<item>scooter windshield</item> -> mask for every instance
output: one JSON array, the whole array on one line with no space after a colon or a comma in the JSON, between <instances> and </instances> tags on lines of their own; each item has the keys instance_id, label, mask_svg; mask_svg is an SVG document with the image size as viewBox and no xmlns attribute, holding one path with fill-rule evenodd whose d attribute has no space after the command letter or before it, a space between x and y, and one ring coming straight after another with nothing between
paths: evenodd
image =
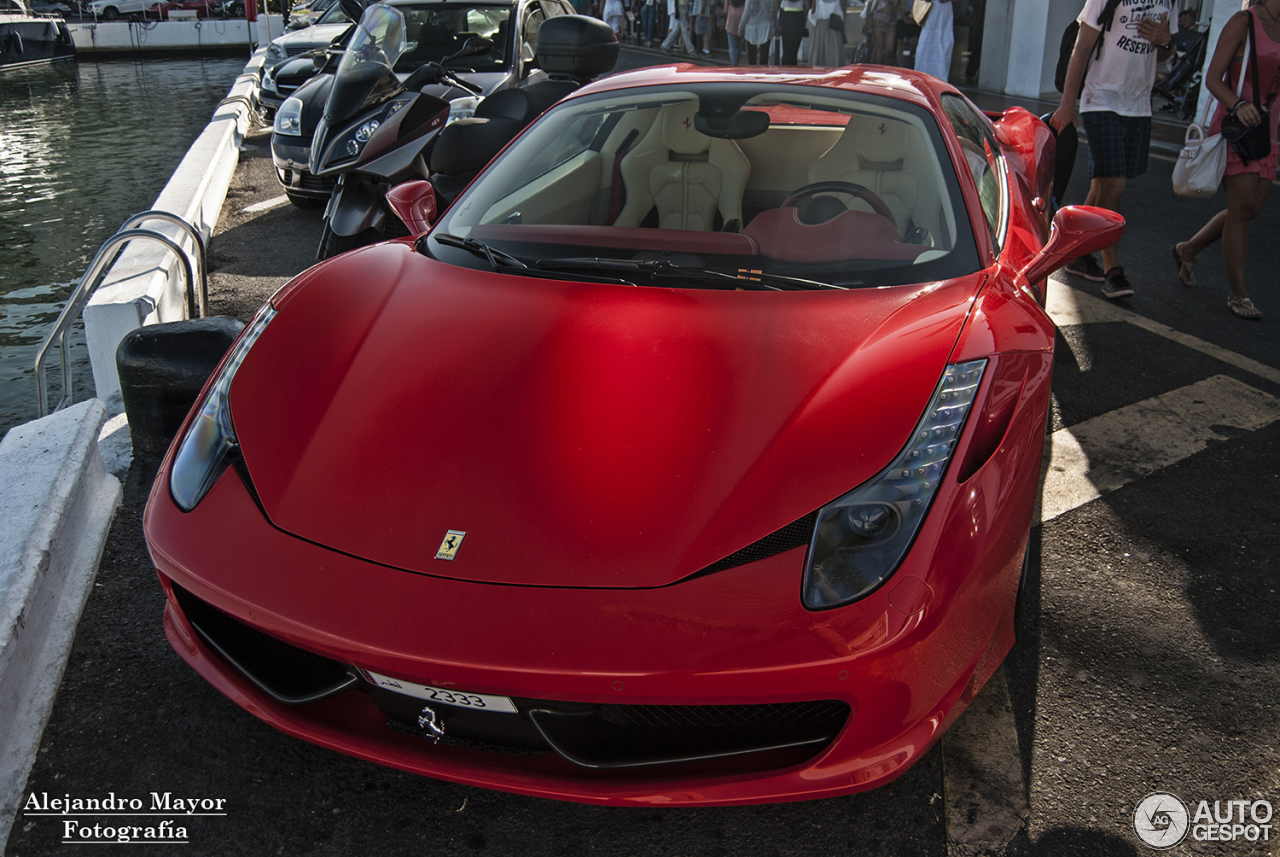
<instances>
[{"instance_id":1,"label":"scooter windshield","mask_svg":"<svg viewBox=\"0 0 1280 857\"><path fill-rule=\"evenodd\" d=\"M340 122L356 114L365 103L379 100L398 88L398 81L392 70L395 63L405 48L405 19L399 11L382 3L375 3L366 9L340 62L326 106L325 117L329 124Z\"/></svg>"}]
</instances>

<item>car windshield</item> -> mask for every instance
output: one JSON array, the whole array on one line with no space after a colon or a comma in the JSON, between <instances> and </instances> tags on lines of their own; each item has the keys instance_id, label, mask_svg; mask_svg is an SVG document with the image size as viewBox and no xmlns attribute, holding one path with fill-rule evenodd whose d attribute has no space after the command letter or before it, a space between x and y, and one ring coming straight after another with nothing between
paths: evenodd
<instances>
[{"instance_id":1,"label":"car windshield","mask_svg":"<svg viewBox=\"0 0 1280 857\"><path fill-rule=\"evenodd\" d=\"M428 62L439 62L459 50L470 37L480 36L492 40L494 46L488 53L459 59L450 65L456 70L482 72L506 70L510 65L510 44L509 22L512 10L511 5L445 4L434 3L419 5L396 5L406 20L407 47L394 68L399 73L409 73Z\"/></svg>"},{"instance_id":2,"label":"car windshield","mask_svg":"<svg viewBox=\"0 0 1280 857\"><path fill-rule=\"evenodd\" d=\"M898 99L843 90L762 81L623 89L571 100L548 113L492 164L445 215L421 249L448 263L533 275L599 279L647 285L723 288L863 287L928 282L973 273L980 260L958 181L936 120L927 109Z\"/></svg>"}]
</instances>

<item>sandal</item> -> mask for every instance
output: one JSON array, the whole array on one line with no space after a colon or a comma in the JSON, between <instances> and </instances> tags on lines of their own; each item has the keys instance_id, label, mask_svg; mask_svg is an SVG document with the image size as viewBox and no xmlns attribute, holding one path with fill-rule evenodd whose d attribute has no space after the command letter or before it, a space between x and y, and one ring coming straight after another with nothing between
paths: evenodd
<instances>
[{"instance_id":1,"label":"sandal","mask_svg":"<svg viewBox=\"0 0 1280 857\"><path fill-rule=\"evenodd\" d=\"M1193 287L1197 286L1194 270L1195 263L1184 261L1179 251L1180 244L1174 244L1171 250L1174 259L1177 266L1177 275L1179 280L1184 286Z\"/></svg>"},{"instance_id":2,"label":"sandal","mask_svg":"<svg viewBox=\"0 0 1280 857\"><path fill-rule=\"evenodd\" d=\"M1228 299L1228 307L1234 314L1242 318L1250 320L1259 320L1263 317L1261 312L1248 297L1242 297L1230 296Z\"/></svg>"}]
</instances>

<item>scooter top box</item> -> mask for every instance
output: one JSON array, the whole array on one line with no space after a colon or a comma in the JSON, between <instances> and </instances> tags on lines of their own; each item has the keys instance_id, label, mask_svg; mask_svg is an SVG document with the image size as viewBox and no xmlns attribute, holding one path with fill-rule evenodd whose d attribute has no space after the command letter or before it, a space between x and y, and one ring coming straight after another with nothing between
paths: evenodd
<instances>
[{"instance_id":1,"label":"scooter top box","mask_svg":"<svg viewBox=\"0 0 1280 857\"><path fill-rule=\"evenodd\" d=\"M588 79L611 70L616 62L620 46L611 28L600 19L579 15L568 15L549 18L538 27L537 58L539 67L552 76L564 75L582 79Z\"/></svg>"}]
</instances>

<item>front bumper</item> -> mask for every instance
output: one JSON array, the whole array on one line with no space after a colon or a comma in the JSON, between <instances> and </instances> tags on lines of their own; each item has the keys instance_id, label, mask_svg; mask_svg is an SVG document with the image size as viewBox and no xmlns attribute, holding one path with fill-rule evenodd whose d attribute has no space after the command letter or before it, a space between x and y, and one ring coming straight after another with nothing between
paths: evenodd
<instances>
[{"instance_id":1,"label":"front bumper","mask_svg":"<svg viewBox=\"0 0 1280 857\"><path fill-rule=\"evenodd\" d=\"M1000 448L961 486L948 477L905 563L881 590L847 607L815 613L801 608L799 594L805 548L662 588L635 590L537 588L487 585L417 574L365 562L283 534L266 521L237 472L229 468L193 513L183 514L168 497L168 462L157 477L145 523L149 546L166 592L165 630L176 651L219 690L256 716L292 735L369 761L460 783L552 798L615 805L743 804L834 796L879 787L897 777L925 753L979 690L1012 645L1012 614L1037 481L1047 387L1020 403ZM698 707L756 711L756 706L829 706L822 722L769 732L815 739L788 746L758 739L754 751L682 758L659 746L648 759L603 760L611 745L638 743L595 727L620 709ZM319 655L336 682L332 693L310 701L288 700L227 649L193 627L191 615L208 609L307 658ZM421 700L387 699L370 681L370 672L470 694L495 695L514 699L524 726L478 725L450 707L436 707L450 741L434 742L412 723ZM537 723L536 709L593 720L596 737L558 739ZM670 743L682 730L663 726L643 734Z\"/></svg>"},{"instance_id":2,"label":"front bumper","mask_svg":"<svg viewBox=\"0 0 1280 857\"><path fill-rule=\"evenodd\" d=\"M272 158L278 181L292 195L325 200L331 196L336 183L335 177L317 177L309 172L310 139L302 137L290 137L273 133L271 137Z\"/></svg>"}]
</instances>

